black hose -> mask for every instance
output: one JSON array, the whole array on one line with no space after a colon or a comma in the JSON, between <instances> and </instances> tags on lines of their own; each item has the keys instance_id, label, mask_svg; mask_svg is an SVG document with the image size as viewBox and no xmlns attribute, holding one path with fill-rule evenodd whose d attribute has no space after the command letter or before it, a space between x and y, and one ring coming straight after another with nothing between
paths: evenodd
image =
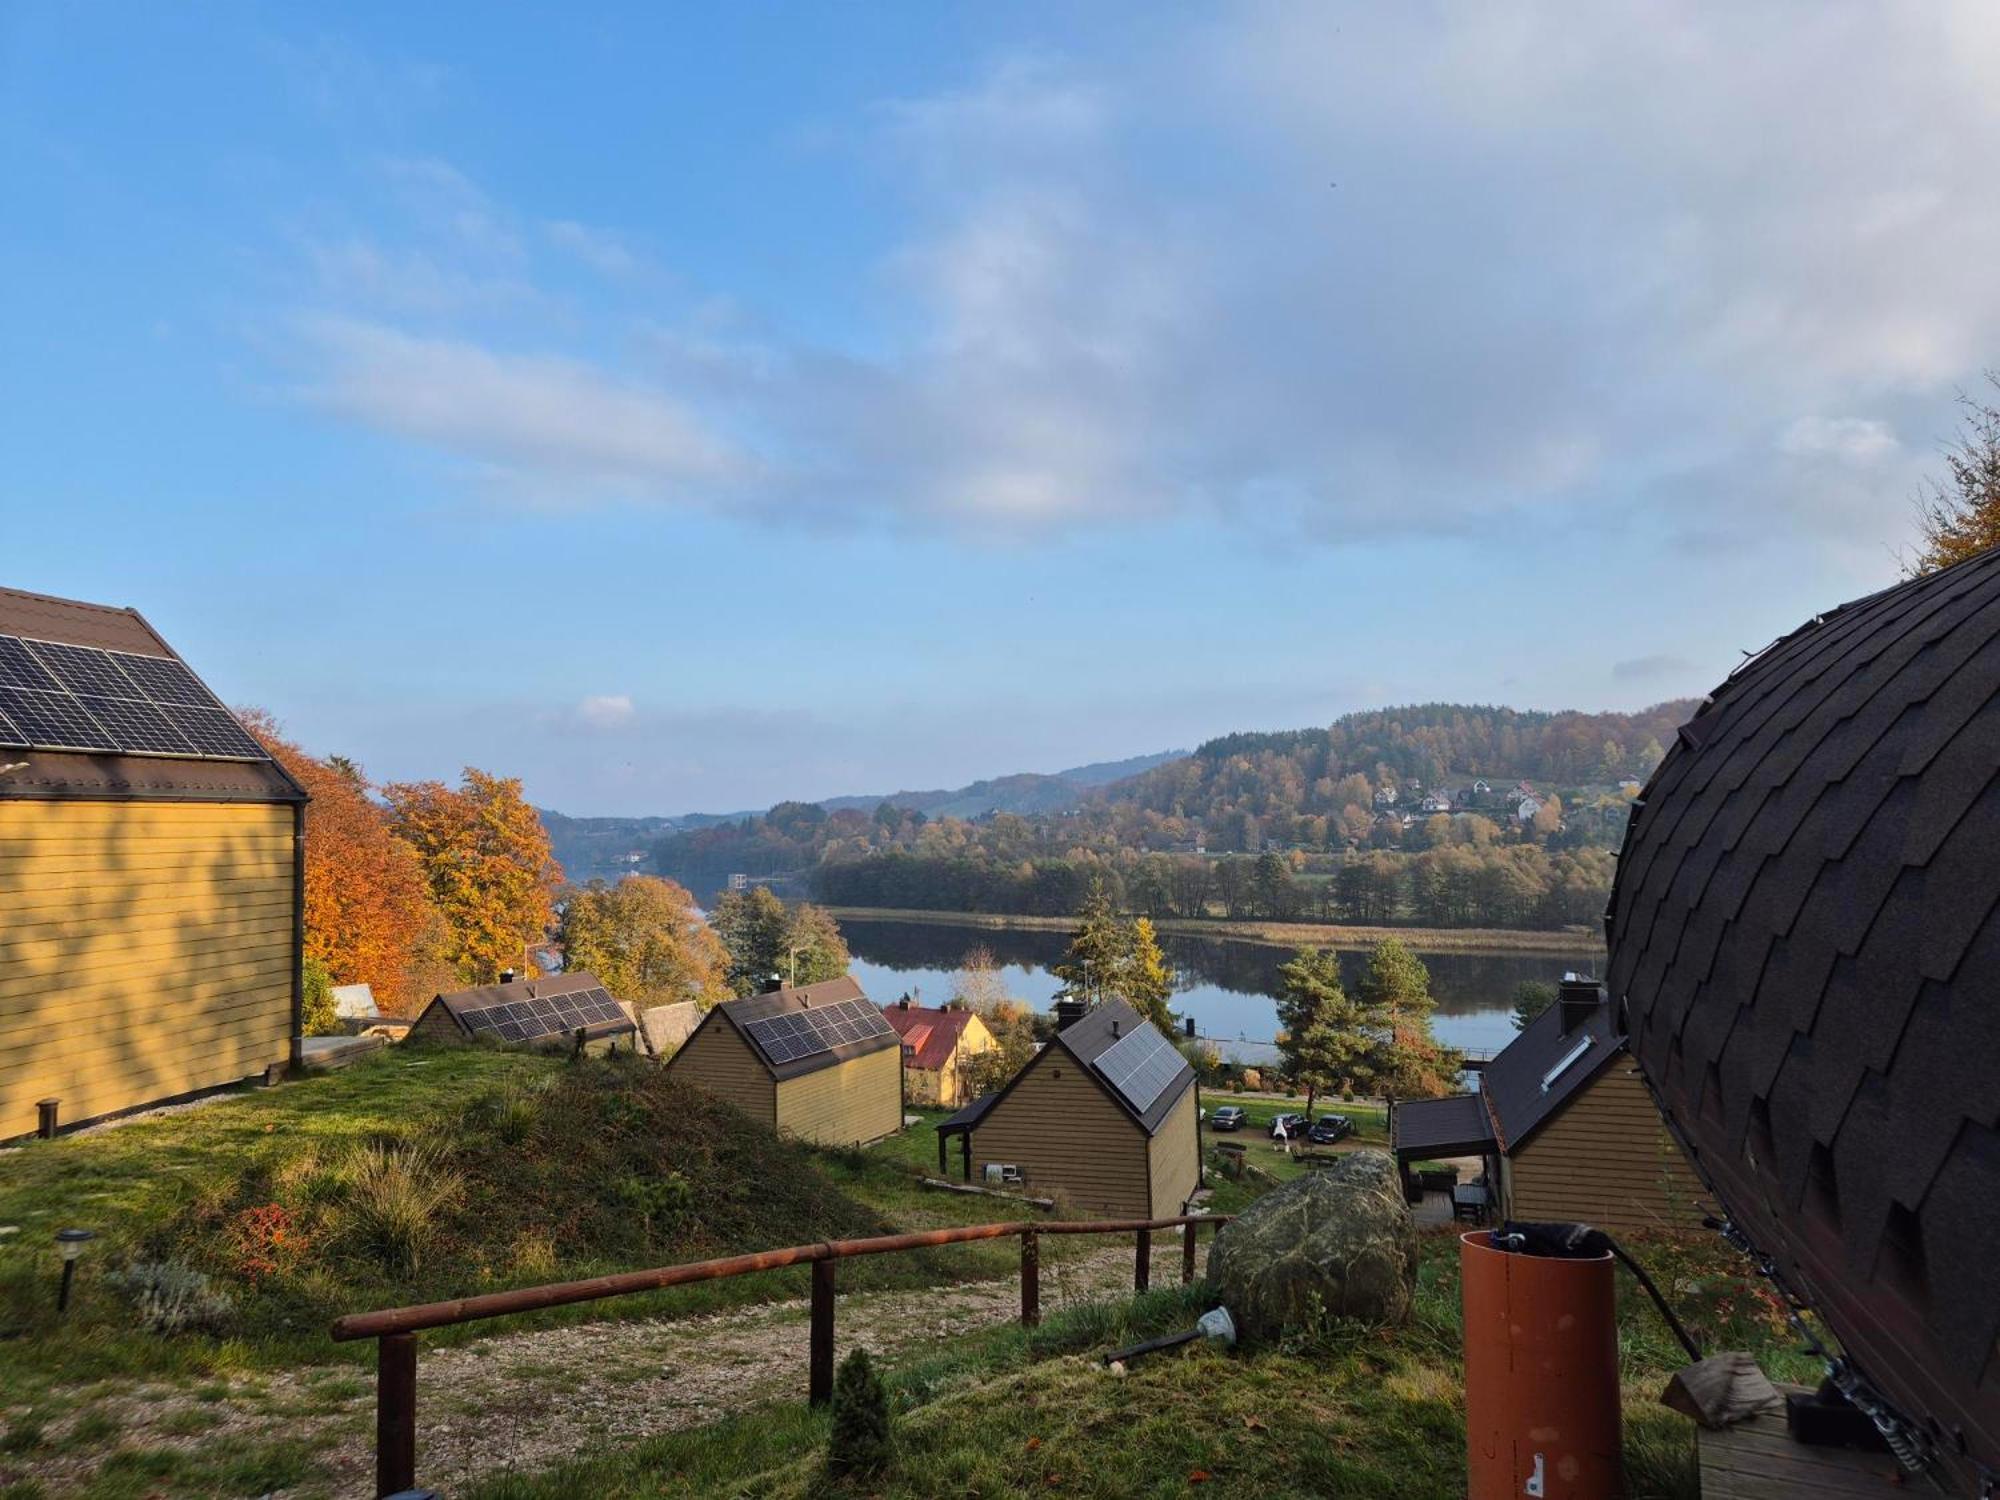
<instances>
[{"instance_id":1,"label":"black hose","mask_svg":"<svg viewBox=\"0 0 2000 1500\"><path fill-rule=\"evenodd\" d=\"M1698 1362L1704 1358L1702 1351L1678 1318L1644 1268L1609 1236L1604 1235L1605 1246L1633 1275L1648 1294L1669 1327L1692 1361Z\"/></svg>"},{"instance_id":2,"label":"black hose","mask_svg":"<svg viewBox=\"0 0 2000 1500\"><path fill-rule=\"evenodd\" d=\"M1490 1237L1497 1248L1558 1258L1584 1258L1608 1252L1624 1265L1640 1283L1691 1360L1699 1362L1704 1355L1641 1264L1629 1254L1605 1231L1586 1224L1509 1221Z\"/></svg>"}]
</instances>

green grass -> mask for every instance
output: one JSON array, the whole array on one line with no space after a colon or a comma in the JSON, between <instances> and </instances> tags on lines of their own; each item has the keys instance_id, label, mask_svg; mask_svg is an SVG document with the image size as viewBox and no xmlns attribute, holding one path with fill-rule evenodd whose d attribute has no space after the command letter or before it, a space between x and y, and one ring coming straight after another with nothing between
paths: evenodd
<instances>
[{"instance_id":1,"label":"green grass","mask_svg":"<svg viewBox=\"0 0 2000 1500\"><path fill-rule=\"evenodd\" d=\"M1060 1314L1040 1329L999 1328L958 1339L943 1353L888 1371L900 1455L894 1472L853 1492L886 1497L1001 1496L1048 1490L1091 1497L1184 1495L1193 1484L1214 1483L1218 1494L1416 1499L1463 1495L1465 1480L1455 1237L1441 1232L1424 1237L1416 1312L1407 1327L1388 1331L1336 1325L1279 1346L1225 1353L1201 1349L1167 1352L1136 1363L1122 1377L1106 1372L1095 1354L1189 1323L1207 1305L1200 1288L1155 1292L1122 1305L1091 1306ZM847 1493L823 1478L826 1417L797 1403L772 1403L712 1425L659 1437L625 1450L473 1487L474 1500L545 1500L585 1493L610 1500L710 1496L798 1497ZM1681 1356L1648 1305L1622 1286L1620 1316L1628 1472L1633 1500L1696 1500L1691 1428L1652 1399ZM1780 1326L1744 1290L1726 1253L1707 1241L1673 1241L1639 1246L1713 1347L1752 1347L1782 1376L1804 1373L1788 1365Z\"/></svg>"},{"instance_id":2,"label":"green grass","mask_svg":"<svg viewBox=\"0 0 2000 1500\"><path fill-rule=\"evenodd\" d=\"M373 1346L331 1344L326 1329L337 1314L817 1240L1002 1218L988 1201L922 1190L911 1163L913 1135L864 1151L819 1151L782 1140L640 1060L573 1062L537 1053L486 1048L398 1047L338 1072L229 1096L195 1109L0 1153L0 1223L20 1226L0 1246L0 1412L90 1380L143 1377L193 1389L250 1371L324 1362L366 1364ZM427 1346L477 1339L503 1328L710 1310L806 1293L802 1268L429 1333ZM219 1335L149 1333L105 1278L135 1260L166 1260L203 1272L233 1303ZM1006 1272L1014 1261L1005 1247L981 1246L856 1261L842 1284L857 1289L922 1285ZM55 1229L72 1224L95 1229L67 1317L55 1316ZM414 1145L458 1185L442 1209L412 1214L401 1164Z\"/></svg>"}]
</instances>

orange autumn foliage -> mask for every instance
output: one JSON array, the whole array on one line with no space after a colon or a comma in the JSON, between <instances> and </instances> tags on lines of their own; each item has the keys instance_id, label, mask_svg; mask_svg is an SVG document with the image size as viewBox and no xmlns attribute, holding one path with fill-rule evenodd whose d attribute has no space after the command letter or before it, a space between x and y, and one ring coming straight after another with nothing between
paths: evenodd
<instances>
[{"instance_id":1,"label":"orange autumn foliage","mask_svg":"<svg viewBox=\"0 0 2000 1500\"><path fill-rule=\"evenodd\" d=\"M367 983L385 1014L409 1014L422 996L417 990L436 923L426 892L422 867L414 852L391 832L387 811L370 797L367 780L350 764L317 759L282 737L275 720L255 710L243 716L247 726L273 756L308 792L304 867L305 957L322 965L336 983Z\"/></svg>"},{"instance_id":2,"label":"orange autumn foliage","mask_svg":"<svg viewBox=\"0 0 2000 1500\"><path fill-rule=\"evenodd\" d=\"M521 967L525 947L543 939L554 919L553 895L564 879L538 814L525 800L519 778L500 778L468 766L456 790L437 781L391 784L382 789L390 808L390 827L417 854L433 905L444 923L444 956L466 984L489 984L505 969Z\"/></svg>"}]
</instances>

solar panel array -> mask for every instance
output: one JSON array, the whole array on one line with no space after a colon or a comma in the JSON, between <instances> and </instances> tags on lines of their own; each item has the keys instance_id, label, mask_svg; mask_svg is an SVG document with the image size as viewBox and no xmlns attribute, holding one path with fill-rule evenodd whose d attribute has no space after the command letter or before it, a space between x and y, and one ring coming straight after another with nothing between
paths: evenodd
<instances>
[{"instance_id":1,"label":"solar panel array","mask_svg":"<svg viewBox=\"0 0 2000 1500\"><path fill-rule=\"evenodd\" d=\"M625 1012L603 987L594 987L550 996L490 1003L474 1009L458 1008L457 1015L474 1035L491 1035L505 1041L521 1041L570 1033L605 1021L628 1021Z\"/></svg>"},{"instance_id":2,"label":"solar panel array","mask_svg":"<svg viewBox=\"0 0 2000 1500\"><path fill-rule=\"evenodd\" d=\"M1095 1060L1095 1069L1136 1111L1142 1113L1152 1105L1185 1065L1184 1059L1172 1042L1153 1025L1143 1024L1124 1036Z\"/></svg>"},{"instance_id":3,"label":"solar panel array","mask_svg":"<svg viewBox=\"0 0 2000 1500\"><path fill-rule=\"evenodd\" d=\"M829 1051L836 1046L894 1034L878 1009L867 1000L847 1000L790 1012L747 1023L746 1029L770 1063L780 1065Z\"/></svg>"},{"instance_id":4,"label":"solar panel array","mask_svg":"<svg viewBox=\"0 0 2000 1500\"><path fill-rule=\"evenodd\" d=\"M241 760L268 760L265 750L179 660L0 634L0 744L55 750Z\"/></svg>"}]
</instances>

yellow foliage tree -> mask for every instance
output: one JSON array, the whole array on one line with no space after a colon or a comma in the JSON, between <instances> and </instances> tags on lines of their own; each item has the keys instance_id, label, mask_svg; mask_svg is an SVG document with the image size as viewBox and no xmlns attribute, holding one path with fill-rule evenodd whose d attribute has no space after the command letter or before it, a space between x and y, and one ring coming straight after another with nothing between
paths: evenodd
<instances>
[{"instance_id":1,"label":"yellow foliage tree","mask_svg":"<svg viewBox=\"0 0 2000 1500\"><path fill-rule=\"evenodd\" d=\"M553 894L563 879L545 828L522 794L521 782L467 767L456 790L436 780L384 786L393 832L415 851L444 928L443 954L466 984L493 983L503 969L521 967L525 947L544 938L554 918Z\"/></svg>"},{"instance_id":2,"label":"yellow foliage tree","mask_svg":"<svg viewBox=\"0 0 2000 1500\"><path fill-rule=\"evenodd\" d=\"M570 896L565 904L561 932L567 968L590 971L618 997L634 1004L654 1005L693 1000L705 1007L729 996L728 955L719 938L697 914L694 897L680 884L656 877L631 875L610 886L597 881Z\"/></svg>"}]
</instances>

